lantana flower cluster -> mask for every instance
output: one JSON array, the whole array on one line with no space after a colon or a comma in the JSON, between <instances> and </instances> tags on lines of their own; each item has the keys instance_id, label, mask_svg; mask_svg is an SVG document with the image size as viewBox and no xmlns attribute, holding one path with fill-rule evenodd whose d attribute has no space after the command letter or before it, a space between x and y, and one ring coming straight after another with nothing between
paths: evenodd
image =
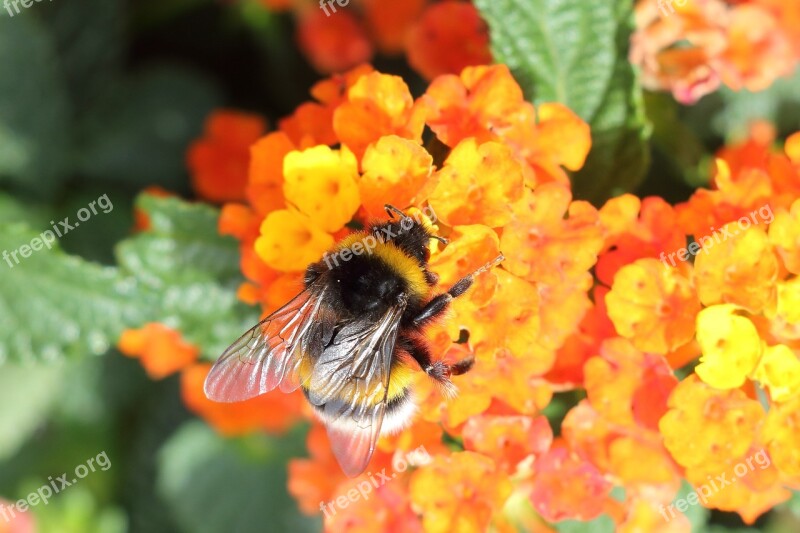
<instances>
[{"instance_id":1,"label":"lantana flower cluster","mask_svg":"<svg viewBox=\"0 0 800 533\"><path fill-rule=\"evenodd\" d=\"M777 78L791 74L797 66L797 59L800 55L800 2L781 0L639 0L636 5L636 20L637 32L633 35L630 60L642 69L642 82L648 89L669 90L678 101L686 104L693 103L724 85L734 90L760 91L769 87Z\"/></svg>"},{"instance_id":2,"label":"lantana flower cluster","mask_svg":"<svg viewBox=\"0 0 800 533\"><path fill-rule=\"evenodd\" d=\"M429 0L349 0L345 2L309 0L259 0L264 7L275 12L291 11L296 21L296 39L301 50L311 65L319 72L325 74L344 71L371 60L376 53L388 56L405 55L410 66L423 77L429 80L440 74L458 73L466 66L485 64L491 61L488 28L471 2L456 0L433 1Z\"/></svg>"},{"instance_id":3,"label":"lantana flower cluster","mask_svg":"<svg viewBox=\"0 0 800 533\"><path fill-rule=\"evenodd\" d=\"M202 384L210 364L194 362L180 364L184 403L222 433L233 436L258 429L279 432L301 419L311 420L307 457L289 462L289 490L305 513L321 513L320 504L341 498L374 472L396 472L392 480L374 489L372 496L323 512L328 531L536 531L563 519L591 520L607 513L621 531L689 531L689 519L680 512L666 520L663 511L675 498L684 479L697 488L759 453L770 460L701 502L705 507L737 512L747 524L785 499L800 481L800 137L798 132L778 149L771 138L760 134L718 152L712 184L675 207L656 197L618 196L599 208L572 198L568 172L581 169L591 145L589 126L561 103L530 104L504 65L467 67L458 75L436 76L423 95L414 98L403 80L362 66L316 84L312 98L268 133L261 118L222 109L209 119L206 135L191 148L189 159L198 190L209 199L224 203L218 230L239 239L244 282L238 297L271 313L300 290L303 271L355 225L384 217L384 203L435 213L436 230L451 242L445 247L432 242L431 269L440 275L439 292L502 252L507 260L478 278L469 293L454 301L449 318L428 332L435 359L454 361L474 355L474 370L455 379L459 396L447 401L421 371L414 386L419 407L414 423L400 434L382 438L366 474L351 480L338 469L322 425L314 420L299 394L272 393L238 404L214 404L203 397ZM563 414L551 412L553 394L583 390L586 397ZM398 459L423 445L431 461L395 471ZM130 353L144 357L147 342L129 332ZM688 244L695 260L664 260Z\"/></svg>"}]
</instances>

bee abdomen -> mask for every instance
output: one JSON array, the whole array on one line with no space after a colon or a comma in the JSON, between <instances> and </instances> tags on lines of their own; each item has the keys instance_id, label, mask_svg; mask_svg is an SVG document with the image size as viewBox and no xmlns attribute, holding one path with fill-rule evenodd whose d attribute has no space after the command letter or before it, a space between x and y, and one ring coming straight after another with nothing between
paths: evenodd
<instances>
[{"instance_id":1,"label":"bee abdomen","mask_svg":"<svg viewBox=\"0 0 800 533\"><path fill-rule=\"evenodd\" d=\"M416 405L413 399L413 394L410 388L404 388L401 393L395 396L387 402L380 434L391 434L399 432L410 424L416 411ZM368 421L358 421L349 415L339 416L335 415L350 410L350 402L343 399L335 399L321 405L311 404L318 418L324 423L344 430L348 429L363 428ZM309 399L308 389L302 388L304 395Z\"/></svg>"}]
</instances>

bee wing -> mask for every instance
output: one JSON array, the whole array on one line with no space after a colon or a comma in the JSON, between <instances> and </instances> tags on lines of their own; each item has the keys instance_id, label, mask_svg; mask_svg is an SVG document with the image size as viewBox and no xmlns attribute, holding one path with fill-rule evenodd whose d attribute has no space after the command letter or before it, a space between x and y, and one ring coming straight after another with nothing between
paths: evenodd
<instances>
[{"instance_id":1,"label":"bee wing","mask_svg":"<svg viewBox=\"0 0 800 533\"><path fill-rule=\"evenodd\" d=\"M320 318L324 311L324 284L316 283L304 290L284 306L264 319L244 334L227 349L214 364L205 381L204 392L209 399L220 402L233 402L245 400L268 392L279 386L283 392L290 392L298 387L297 370L303 358L308 355L321 353L323 344L322 339L325 321Z\"/></svg>"},{"instance_id":2,"label":"bee wing","mask_svg":"<svg viewBox=\"0 0 800 533\"><path fill-rule=\"evenodd\" d=\"M321 406L333 452L346 475L353 477L363 472L372 457L381 428L387 403L391 364L401 316L405 308L404 304L391 308L378 322L353 321L343 326L330 346L326 347L314 366L308 387L308 396L311 403Z\"/></svg>"}]
</instances>

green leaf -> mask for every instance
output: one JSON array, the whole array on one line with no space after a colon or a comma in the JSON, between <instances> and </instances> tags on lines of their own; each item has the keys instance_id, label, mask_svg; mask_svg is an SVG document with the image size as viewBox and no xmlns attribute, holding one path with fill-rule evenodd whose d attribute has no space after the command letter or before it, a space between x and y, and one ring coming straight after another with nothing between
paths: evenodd
<instances>
[{"instance_id":1,"label":"green leaf","mask_svg":"<svg viewBox=\"0 0 800 533\"><path fill-rule=\"evenodd\" d=\"M597 113L589 119L592 133L592 147L584 167L573 176L573 190L575 197L587 199L598 205L611 196L633 191L641 182L650 163L649 139L651 134L651 128L645 115L644 100L638 74L631 65L628 58L630 37L634 29L632 4L624 0L613 0L616 6L617 27L615 40L617 53L610 84L605 91L602 103Z\"/></svg>"},{"instance_id":2,"label":"green leaf","mask_svg":"<svg viewBox=\"0 0 800 533\"><path fill-rule=\"evenodd\" d=\"M710 511L698 503L694 505L689 505L684 513L691 523L692 531L702 530L706 525L710 516ZM695 491L692 485L683 480L678 493L672 503L672 509L667 508L663 511L671 520L673 513L677 515L681 513L674 506L676 501L683 499L686 500L689 495Z\"/></svg>"},{"instance_id":3,"label":"green leaf","mask_svg":"<svg viewBox=\"0 0 800 533\"><path fill-rule=\"evenodd\" d=\"M608 514L603 514L598 517L590 521L566 520L554 524L555 529L560 533L613 533L615 530L615 525L613 520Z\"/></svg>"},{"instance_id":4,"label":"green leaf","mask_svg":"<svg viewBox=\"0 0 800 533\"><path fill-rule=\"evenodd\" d=\"M0 405L14 405L13 409L0 409L0 461L5 460L14 455L22 444L30 437L45 419L55 403L60 392L60 386L63 370L60 366L52 364L26 365L11 365L5 364L0 372Z\"/></svg>"},{"instance_id":5,"label":"green leaf","mask_svg":"<svg viewBox=\"0 0 800 533\"><path fill-rule=\"evenodd\" d=\"M41 504L30 508L36 519L36 531L40 533L125 533L128 529L127 518L122 508L113 506L102 506L87 487L78 485L50 500L46 506ZM28 483L28 493L34 492L43 484L47 485L47 479L38 484Z\"/></svg>"},{"instance_id":6,"label":"green leaf","mask_svg":"<svg viewBox=\"0 0 800 533\"><path fill-rule=\"evenodd\" d=\"M633 189L641 180L649 163L648 139L650 134L645 115L641 89L638 78L628 59L629 39L634 27L631 2L624 0L601 0L594 2L578 0L476 0L475 4L489 24L495 60L509 65L527 97L536 103L554 101L567 105L591 126L593 146L584 168L573 176L573 190L576 197L600 202L612 195Z\"/></svg>"},{"instance_id":7,"label":"green leaf","mask_svg":"<svg viewBox=\"0 0 800 533\"><path fill-rule=\"evenodd\" d=\"M153 198L144 195L139 204L151 218L153 229L121 242L116 251L119 268L103 267L63 253L56 243L50 251L39 244L48 231L38 234L19 224L0 226L0 249L7 252L0 260L0 361L55 360L65 355L74 356L104 353L123 330L157 321L179 330L209 358L215 358L258 319L258 311L238 303L234 289L241 280L236 241L216 233L217 211L203 204L190 204L174 198ZM34 252L32 245L42 248Z\"/></svg>"},{"instance_id":8,"label":"green leaf","mask_svg":"<svg viewBox=\"0 0 800 533\"><path fill-rule=\"evenodd\" d=\"M31 193L46 197L55 193L58 184L69 172L67 158L70 138L70 111L65 84L58 66L54 43L37 18L25 13L10 18L4 8L0 14L0 121L0 182L9 181Z\"/></svg>"},{"instance_id":9,"label":"green leaf","mask_svg":"<svg viewBox=\"0 0 800 533\"><path fill-rule=\"evenodd\" d=\"M302 516L286 490L286 463L292 455L302 449L301 434L279 439L258 435L236 439L225 439L201 422L193 421L183 425L161 450L158 459L159 468L157 489L170 508L183 531L198 533L228 531L260 533L266 531L318 532L321 526L319 520Z\"/></svg>"},{"instance_id":10,"label":"green leaf","mask_svg":"<svg viewBox=\"0 0 800 533\"><path fill-rule=\"evenodd\" d=\"M71 231L63 236L59 242L64 251L70 254L78 255L85 259L105 264L113 264L113 246L130 235L134 223L132 207L132 195L122 187L107 183L101 184L97 183L69 190L47 220L60 221L68 217L71 223L80 222L80 231ZM76 220L78 212L86 213L85 208L93 211L90 218L83 222Z\"/></svg>"},{"instance_id":11,"label":"green leaf","mask_svg":"<svg viewBox=\"0 0 800 533\"><path fill-rule=\"evenodd\" d=\"M118 264L153 292L160 295L160 308L156 319L180 330L188 340L201 347L205 355L213 360L232 342L257 321L258 312L237 302L235 290L240 280L237 242L231 238L219 236L217 232L218 211L204 204L191 204L175 198L158 198L143 194L136 204L149 216L151 230L120 243L117 248Z\"/></svg>"},{"instance_id":12,"label":"green leaf","mask_svg":"<svg viewBox=\"0 0 800 533\"><path fill-rule=\"evenodd\" d=\"M40 205L34 204L30 202L23 203L14 197L5 193L0 190L0 224L18 223L23 222L31 226L48 226L48 221L52 219L52 214L50 210Z\"/></svg>"},{"instance_id":13,"label":"green leaf","mask_svg":"<svg viewBox=\"0 0 800 533\"><path fill-rule=\"evenodd\" d=\"M239 255L237 241L230 237L219 236L217 228L219 211L205 204L191 204L174 197L160 198L144 194L137 199L136 206L147 214L150 224L149 230L121 245L123 260L137 260L137 264L126 264L128 269L141 275L147 273L164 278L173 278L188 270L200 270L219 280L239 279ZM129 253L128 246L136 248L139 256Z\"/></svg>"},{"instance_id":14,"label":"green leaf","mask_svg":"<svg viewBox=\"0 0 800 533\"><path fill-rule=\"evenodd\" d=\"M39 234L19 224L0 226L0 248L4 254L0 267L0 361L56 360L65 355L73 357L104 353L124 327L145 322L157 307L156 295L142 290L136 280L123 275L115 268L103 267L64 254L55 243L50 250L44 247L37 251L27 247L36 246L49 229ZM26 259L21 252L30 255Z\"/></svg>"},{"instance_id":15,"label":"green leaf","mask_svg":"<svg viewBox=\"0 0 800 533\"><path fill-rule=\"evenodd\" d=\"M587 2L583 0L476 0L475 4L491 28L492 47L496 61L507 64L517 78L526 94L536 102L560 102L568 106L586 121L596 114L609 84L616 57L614 36L617 24L612 1Z\"/></svg>"}]
</instances>

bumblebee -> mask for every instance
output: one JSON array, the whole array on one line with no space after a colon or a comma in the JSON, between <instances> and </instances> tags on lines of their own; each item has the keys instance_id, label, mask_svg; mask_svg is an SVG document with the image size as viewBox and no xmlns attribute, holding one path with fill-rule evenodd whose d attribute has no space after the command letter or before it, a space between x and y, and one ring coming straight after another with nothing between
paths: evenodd
<instances>
[{"instance_id":1,"label":"bumblebee","mask_svg":"<svg viewBox=\"0 0 800 533\"><path fill-rule=\"evenodd\" d=\"M475 272L461 279L446 292L430 297L439 277L428 269L430 240L435 239L447 244L446 240L431 233L424 225L393 206L386 205L389 221L370 225L366 230L350 234L320 260L310 265L305 272L303 290L294 298L248 331L228 348L215 363L205 381L204 390L209 399L220 402L242 401L277 389L288 393L300 388L318 416L326 426L332 449L344 473L353 478L366 470L380 435L397 432L409 424L416 409L411 388L415 363L450 397L456 391L449 377L467 372L474 365L471 357L451 365L433 360L424 333L425 328L443 315L452 300L464 294L472 284L475 276L501 262L502 255Z\"/></svg>"}]
</instances>

